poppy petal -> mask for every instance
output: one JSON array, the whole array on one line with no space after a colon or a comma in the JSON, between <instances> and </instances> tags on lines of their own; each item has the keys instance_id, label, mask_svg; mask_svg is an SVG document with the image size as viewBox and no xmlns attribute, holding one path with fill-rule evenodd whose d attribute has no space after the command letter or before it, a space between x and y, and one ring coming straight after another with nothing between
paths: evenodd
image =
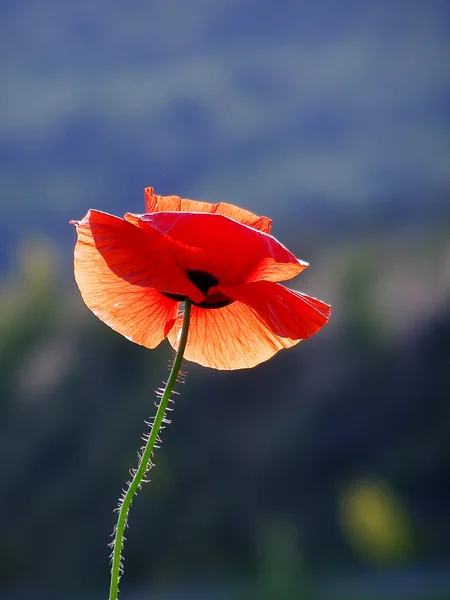
<instances>
[{"instance_id":1,"label":"poppy petal","mask_svg":"<svg viewBox=\"0 0 450 600\"><path fill-rule=\"evenodd\" d=\"M259 315L250 307L243 303L237 301L223 308L205 310L192 305L190 328L184 358L204 366L222 370L233 370L253 367L269 359L281 349L292 347L300 341L281 337L274 334ZM168 338L172 346L177 350L182 323L182 316L178 316L174 327L169 333Z\"/></svg>"},{"instance_id":2,"label":"poppy petal","mask_svg":"<svg viewBox=\"0 0 450 600\"><path fill-rule=\"evenodd\" d=\"M261 281L237 286L218 286L216 290L226 296L244 303L255 310L268 325L273 334L284 338L301 339L307 339L319 331L329 320L331 307L317 299L289 289L281 285L265 281Z\"/></svg>"},{"instance_id":3,"label":"poppy petal","mask_svg":"<svg viewBox=\"0 0 450 600\"><path fill-rule=\"evenodd\" d=\"M191 254L186 253L184 262L182 253L177 256L177 260L184 269L198 269L212 274L219 278L221 283L234 285L257 280L281 281L293 278L306 268L307 264L297 258L272 236L243 225L223 215L202 213L176 212L160 212L141 215L125 215L126 220L139 220L185 247L196 248L202 251L197 253L194 265Z\"/></svg>"},{"instance_id":4,"label":"poppy petal","mask_svg":"<svg viewBox=\"0 0 450 600\"><path fill-rule=\"evenodd\" d=\"M178 212L182 211L187 212L199 212L221 214L250 227L266 233L270 233L271 229L272 220L263 216L258 216L248 211L227 203L222 202L214 204L200 201L185 199L175 196L159 196L155 194L153 188L149 187L144 190L146 213L174 211Z\"/></svg>"},{"instance_id":5,"label":"poppy petal","mask_svg":"<svg viewBox=\"0 0 450 600\"><path fill-rule=\"evenodd\" d=\"M170 238L150 228L142 229L129 222L103 212L90 210L81 222L77 223L78 243L80 247L86 245L94 252L100 254L107 267L118 277L134 285L149 288L153 288L161 292L187 296L195 302L200 302L205 298L197 287L191 283L177 262L176 257L181 245ZM89 268L86 263L84 267Z\"/></svg>"},{"instance_id":6,"label":"poppy petal","mask_svg":"<svg viewBox=\"0 0 450 600\"><path fill-rule=\"evenodd\" d=\"M75 249L75 277L83 299L89 308L103 321L113 329L131 340L149 348L154 348L166 337L169 330L173 325L177 315L178 303L164 296L154 289L127 281L114 272L96 246L96 240L91 228L83 221L77 227L78 239ZM103 219L108 222L109 218Z\"/></svg>"}]
</instances>

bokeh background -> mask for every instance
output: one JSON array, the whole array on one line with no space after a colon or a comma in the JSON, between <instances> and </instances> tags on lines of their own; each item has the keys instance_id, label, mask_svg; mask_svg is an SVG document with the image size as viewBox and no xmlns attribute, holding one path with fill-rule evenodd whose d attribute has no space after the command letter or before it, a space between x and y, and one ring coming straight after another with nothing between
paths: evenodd
<instances>
[{"instance_id":1,"label":"bokeh background","mask_svg":"<svg viewBox=\"0 0 450 600\"><path fill-rule=\"evenodd\" d=\"M221 373L191 365L149 484L134 502L126 544L122 599L174 599L434 600L450 598L450 4L445 0L157 0L3 1L0 7L0 458L0 597L9 600L98 599L107 597L109 574L107 543L115 521L113 510L136 455L144 423L153 413L154 391L166 376L171 350L166 342L153 353L127 342L99 321L84 307L72 278L72 255L75 233L68 220L80 218L92 207L120 215L143 210L143 187L153 186L158 194L234 203L274 219L274 235L312 265L293 286L333 304L332 321L317 337L250 371Z\"/></svg>"}]
</instances>

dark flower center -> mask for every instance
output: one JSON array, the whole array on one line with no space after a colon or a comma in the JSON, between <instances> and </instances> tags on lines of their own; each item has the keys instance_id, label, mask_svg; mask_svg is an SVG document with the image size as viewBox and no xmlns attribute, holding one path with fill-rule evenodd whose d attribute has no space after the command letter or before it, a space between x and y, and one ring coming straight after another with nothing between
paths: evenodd
<instances>
[{"instance_id":1,"label":"dark flower center","mask_svg":"<svg viewBox=\"0 0 450 600\"><path fill-rule=\"evenodd\" d=\"M187 277L206 297L201 303L197 303L193 302L194 305L203 308L211 309L224 307L230 304L234 301L223 294L216 291L209 293L210 289L216 287L219 283L219 278L212 274L196 269L187 269L186 273ZM176 301L184 301L185 297L181 295L163 292L164 295Z\"/></svg>"},{"instance_id":2,"label":"dark flower center","mask_svg":"<svg viewBox=\"0 0 450 600\"><path fill-rule=\"evenodd\" d=\"M219 278L207 272L195 269L187 269L186 273L187 277L204 295L208 294L210 288L217 286L219 282Z\"/></svg>"}]
</instances>

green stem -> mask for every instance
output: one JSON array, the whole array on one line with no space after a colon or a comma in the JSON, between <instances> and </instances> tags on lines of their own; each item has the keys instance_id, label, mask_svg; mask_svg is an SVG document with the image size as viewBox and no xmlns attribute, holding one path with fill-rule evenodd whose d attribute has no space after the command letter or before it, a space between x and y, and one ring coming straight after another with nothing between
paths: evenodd
<instances>
[{"instance_id":1,"label":"green stem","mask_svg":"<svg viewBox=\"0 0 450 600\"><path fill-rule=\"evenodd\" d=\"M165 412L179 373L187 341L190 317L191 305L190 301L186 299L185 304L183 321L179 346L165 389L161 398L153 424L137 468L119 505L118 514L118 520L115 531L112 556L111 579L109 600L117 600L119 579L121 574L122 552L124 537L124 532L127 522L129 509L133 498L141 484L148 469L154 446L164 419Z\"/></svg>"}]
</instances>

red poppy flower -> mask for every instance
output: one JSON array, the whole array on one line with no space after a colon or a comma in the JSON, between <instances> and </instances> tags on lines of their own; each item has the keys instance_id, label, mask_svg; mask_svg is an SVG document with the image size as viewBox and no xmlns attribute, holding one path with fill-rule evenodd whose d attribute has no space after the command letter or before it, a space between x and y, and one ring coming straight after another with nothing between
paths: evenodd
<instances>
[{"instance_id":1,"label":"red poppy flower","mask_svg":"<svg viewBox=\"0 0 450 600\"><path fill-rule=\"evenodd\" d=\"M221 369L236 369L252 367L268 359L281 349L290 347L316 333L329 319L330 307L318 300L286 288L276 283L296 277L308 264L299 260L270 234L271 221L227 203L212 204L184 199L173 196L163 197L155 195L152 188L146 188L146 214L126 214L124 219L91 209L81 221L76 222L78 239L75 249L75 277L85 303L106 324L129 339L148 348L154 348L167 336L173 348L177 347L182 318L178 313L179 305L187 296L193 303L185 358L205 366Z\"/></svg>"}]
</instances>

